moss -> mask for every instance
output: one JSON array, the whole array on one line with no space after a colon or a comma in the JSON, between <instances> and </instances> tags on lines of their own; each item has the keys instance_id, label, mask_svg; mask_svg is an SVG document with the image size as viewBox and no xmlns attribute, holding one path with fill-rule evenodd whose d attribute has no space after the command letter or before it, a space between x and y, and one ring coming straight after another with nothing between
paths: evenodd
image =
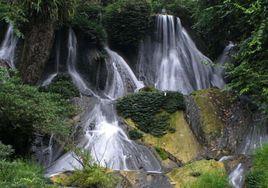
<instances>
[{"instance_id":1,"label":"moss","mask_svg":"<svg viewBox=\"0 0 268 188\"><path fill-rule=\"evenodd\" d=\"M174 169L169 173L167 174L170 179L175 185L174 187L177 188L190 187L194 187L196 183L196 182L200 181L201 178L203 178L203 175L212 174L217 174L218 177L226 176L226 172L224 168L224 164L222 162L218 162L214 160L200 160L202 161L198 161L188 164L181 168Z\"/></svg>"},{"instance_id":2,"label":"moss","mask_svg":"<svg viewBox=\"0 0 268 188\"><path fill-rule=\"evenodd\" d=\"M175 157L183 162L188 162L193 159L197 156L199 151L201 148L185 119L182 111L178 111L170 116L170 126L176 129L175 133L171 133L169 132L165 135L161 137L155 137L151 135L147 134L145 134L142 140L145 143L152 146L160 148L166 151Z\"/></svg>"}]
</instances>

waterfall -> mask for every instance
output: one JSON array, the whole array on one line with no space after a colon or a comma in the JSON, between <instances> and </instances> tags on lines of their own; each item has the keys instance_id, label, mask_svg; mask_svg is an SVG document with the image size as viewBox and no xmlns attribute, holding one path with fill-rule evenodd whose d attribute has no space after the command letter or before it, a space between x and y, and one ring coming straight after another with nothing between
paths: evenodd
<instances>
[{"instance_id":1,"label":"waterfall","mask_svg":"<svg viewBox=\"0 0 268 188\"><path fill-rule=\"evenodd\" d=\"M224 83L223 79L219 79L219 76L224 77L225 71L225 67L224 69L225 64L229 62L231 59L232 53L235 46L235 44L234 43L230 41L228 45L225 48L222 53L216 61L216 63L214 67L213 68L212 83L212 85L217 86L220 88L223 88L225 85L225 81Z\"/></svg>"},{"instance_id":2,"label":"waterfall","mask_svg":"<svg viewBox=\"0 0 268 188\"><path fill-rule=\"evenodd\" d=\"M243 186L244 180L244 168L242 164L240 162L235 169L230 173L229 178L229 183L235 188L241 188Z\"/></svg>"},{"instance_id":3,"label":"waterfall","mask_svg":"<svg viewBox=\"0 0 268 188\"><path fill-rule=\"evenodd\" d=\"M140 83L123 58L115 52L106 47L105 49L107 53L106 64L108 73L107 75L105 88L100 95L95 94L93 107L89 106L84 115L82 122L80 126L83 130L83 134L78 141L78 147L89 151L94 161L105 167L117 170L137 170L154 171L158 172L161 171L161 165L150 150L146 147L138 144L128 138L122 127L122 123L116 113L114 100L130 92L134 91L144 86L141 81ZM68 69L73 79L74 83L79 89L82 94L86 94L84 92L88 85L83 80L75 68L76 56L76 45L77 43L74 32L70 29L69 42ZM72 152L68 152L56 161L47 171L49 175L76 168L81 168L81 164L75 159L76 155ZM107 98L102 98L101 96L105 96Z\"/></svg>"},{"instance_id":4,"label":"waterfall","mask_svg":"<svg viewBox=\"0 0 268 188\"><path fill-rule=\"evenodd\" d=\"M191 93L192 91L207 88L213 86L222 87L211 83L211 80L213 73L212 63L210 59L203 55L197 48L185 29L182 27L180 19L169 15L158 15L156 18L156 29L155 36L150 37L143 41L140 47L139 55L138 70L140 79L144 80L147 85L152 85L161 90L166 90L179 91L185 94ZM220 75L213 79L223 80Z\"/></svg>"},{"instance_id":5,"label":"waterfall","mask_svg":"<svg viewBox=\"0 0 268 188\"><path fill-rule=\"evenodd\" d=\"M54 79L59 73L60 56L60 43L58 42L56 46L56 63L55 61L56 68L55 66L56 71L53 73L48 75L48 77L42 82L41 86L44 87L50 85L51 83Z\"/></svg>"},{"instance_id":6,"label":"waterfall","mask_svg":"<svg viewBox=\"0 0 268 188\"><path fill-rule=\"evenodd\" d=\"M77 40L74 32L70 27L69 31L68 40L68 50L67 65L68 71L74 83L80 91L82 93L86 95L92 95L97 97L97 96L87 85L87 84L80 74L77 72L76 67L77 48Z\"/></svg>"},{"instance_id":7,"label":"waterfall","mask_svg":"<svg viewBox=\"0 0 268 188\"><path fill-rule=\"evenodd\" d=\"M17 38L14 34L13 26L10 24L8 27L8 29L3 42L2 43L0 47L0 59L8 60L7 61L8 63L11 68L15 68L14 58L15 54L15 50L17 43L18 39Z\"/></svg>"}]
</instances>

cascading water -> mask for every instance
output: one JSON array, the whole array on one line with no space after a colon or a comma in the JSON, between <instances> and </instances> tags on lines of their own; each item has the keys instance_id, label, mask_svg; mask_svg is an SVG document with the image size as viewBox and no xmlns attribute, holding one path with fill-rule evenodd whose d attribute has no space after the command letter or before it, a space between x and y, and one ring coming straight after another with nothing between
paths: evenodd
<instances>
[{"instance_id":1,"label":"cascading water","mask_svg":"<svg viewBox=\"0 0 268 188\"><path fill-rule=\"evenodd\" d=\"M114 104L114 100L124 95L130 91L133 91L142 87L142 83L138 81L134 74L122 57L108 48L106 50L108 56L106 60L107 70L108 71L105 88L103 92L102 96L106 96L106 100L95 94L95 104L93 108L88 108L88 110L85 114L81 126L83 130L84 134L79 140L78 147L85 149L90 152L94 160L103 166L117 170L137 170L141 169L147 171L160 171L161 167L158 161L150 150L144 146L137 144L128 138L126 134L123 130L120 122L115 110ZM84 88L87 86L75 69L76 53L76 47L77 43L74 32L70 29L69 42L68 70L80 92L87 95ZM74 153L69 152L57 160L48 170L48 175L81 167L81 164L74 158L77 158Z\"/></svg>"},{"instance_id":2,"label":"cascading water","mask_svg":"<svg viewBox=\"0 0 268 188\"><path fill-rule=\"evenodd\" d=\"M217 86L220 88L224 88L225 83L222 79L218 79L219 76L224 77L225 71L225 67L224 69L225 64L229 62L231 59L232 53L235 46L235 44L234 43L230 41L228 45L227 45L223 51L223 52L219 57L216 62L216 63L213 67L212 83L212 85Z\"/></svg>"},{"instance_id":3,"label":"cascading water","mask_svg":"<svg viewBox=\"0 0 268 188\"><path fill-rule=\"evenodd\" d=\"M15 68L14 59L15 54L15 50L17 43L18 39L17 38L14 34L13 26L9 24L8 29L3 42L2 43L0 47L0 59L8 60L7 61L8 63L11 68Z\"/></svg>"},{"instance_id":4,"label":"cascading water","mask_svg":"<svg viewBox=\"0 0 268 188\"><path fill-rule=\"evenodd\" d=\"M197 48L185 29L182 26L179 18L176 18L170 15L158 15L156 19L156 27L157 27L155 36L148 38L141 44L139 56L138 70L140 79L144 80L147 85L155 85L155 87L161 90L166 90L179 91L185 94L187 94L195 90L207 88L214 86L221 87L221 85L213 85L211 81L213 73L212 64L211 60L202 54ZM220 75L215 78L222 81L222 79Z\"/></svg>"}]
</instances>

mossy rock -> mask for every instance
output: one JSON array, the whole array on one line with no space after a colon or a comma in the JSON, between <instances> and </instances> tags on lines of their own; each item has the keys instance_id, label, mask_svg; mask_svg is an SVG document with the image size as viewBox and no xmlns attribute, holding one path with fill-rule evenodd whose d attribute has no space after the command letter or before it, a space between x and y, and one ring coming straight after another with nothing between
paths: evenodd
<instances>
[{"instance_id":1,"label":"mossy rock","mask_svg":"<svg viewBox=\"0 0 268 188\"><path fill-rule=\"evenodd\" d=\"M207 174L212 173L210 174L215 174L215 172L221 176L226 176L226 173L223 162L218 162L214 160L202 160L200 161L196 161L192 163L188 164L183 167L175 169L174 169L169 173L167 175L170 179L171 183L173 184L175 188L181 188L190 187L201 178L203 174Z\"/></svg>"},{"instance_id":2,"label":"mossy rock","mask_svg":"<svg viewBox=\"0 0 268 188\"><path fill-rule=\"evenodd\" d=\"M175 128L176 131L173 133L168 132L168 133L161 137L156 137L149 134L145 134L142 140L144 143L152 146L160 148L167 152L180 161L184 163L188 162L192 160L197 157L198 154L201 149L201 147L197 141L190 128L184 117L184 115L182 111L177 111L179 112L176 112L170 116L170 121L171 127Z\"/></svg>"},{"instance_id":3,"label":"mossy rock","mask_svg":"<svg viewBox=\"0 0 268 188\"><path fill-rule=\"evenodd\" d=\"M161 137L156 137L150 134L148 134L144 133L143 137L141 140L144 144L149 145L155 148L158 148L166 152L178 161L185 163L190 161L197 157L201 148L200 144L197 141L189 126L184 117L184 115L183 111L178 111L170 115L170 121L171 127L177 130L173 133L169 132L163 136ZM129 118L125 119L125 123L132 129L138 128L137 127L137 125ZM165 161L162 162L165 163Z\"/></svg>"}]
</instances>

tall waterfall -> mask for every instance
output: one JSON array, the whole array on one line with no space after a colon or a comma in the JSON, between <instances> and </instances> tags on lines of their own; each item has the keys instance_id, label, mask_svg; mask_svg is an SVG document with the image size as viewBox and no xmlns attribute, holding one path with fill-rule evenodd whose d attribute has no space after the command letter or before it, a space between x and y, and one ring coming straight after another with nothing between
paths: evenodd
<instances>
[{"instance_id":1,"label":"tall waterfall","mask_svg":"<svg viewBox=\"0 0 268 188\"><path fill-rule=\"evenodd\" d=\"M213 73L212 63L210 59L203 55L197 48L185 29L182 27L180 19L169 15L158 15L156 18L156 29L155 36L146 39L140 46L139 59L138 66L139 78L145 81L145 84L152 85L161 90L166 90L179 91L185 94L187 94L195 90L207 88L212 86L223 87L220 85L213 85L212 81ZM214 79L222 80L221 76L214 75Z\"/></svg>"},{"instance_id":2,"label":"tall waterfall","mask_svg":"<svg viewBox=\"0 0 268 188\"><path fill-rule=\"evenodd\" d=\"M9 63L10 68L15 68L14 59L15 54L15 50L17 43L18 39L17 38L14 34L13 26L10 24L8 27L8 29L3 42L2 43L0 47L0 59L8 60L6 61Z\"/></svg>"},{"instance_id":3,"label":"tall waterfall","mask_svg":"<svg viewBox=\"0 0 268 188\"><path fill-rule=\"evenodd\" d=\"M106 51L108 56L106 60L107 70L108 71L105 88L100 95L95 94L93 107L88 107L82 121L81 126L83 133L78 141L78 147L85 149L90 152L94 160L103 166L117 170L135 170L142 169L146 171L160 171L161 167L158 161L150 150L144 146L137 144L128 138L122 127L122 122L120 122L115 110L114 104L114 100L122 96L131 91L133 92L143 86L141 82L139 82L132 71L122 57L115 52L106 47ZM79 88L82 95L87 95L87 83L83 81L83 79L75 68L76 58L76 51L77 41L74 32L70 29L68 48L69 48L68 63L68 70L73 79L75 85ZM69 152L64 155L55 162L48 170L48 174L51 174L82 167L75 158L75 153ZM105 95L105 98L100 97Z\"/></svg>"}]
</instances>

